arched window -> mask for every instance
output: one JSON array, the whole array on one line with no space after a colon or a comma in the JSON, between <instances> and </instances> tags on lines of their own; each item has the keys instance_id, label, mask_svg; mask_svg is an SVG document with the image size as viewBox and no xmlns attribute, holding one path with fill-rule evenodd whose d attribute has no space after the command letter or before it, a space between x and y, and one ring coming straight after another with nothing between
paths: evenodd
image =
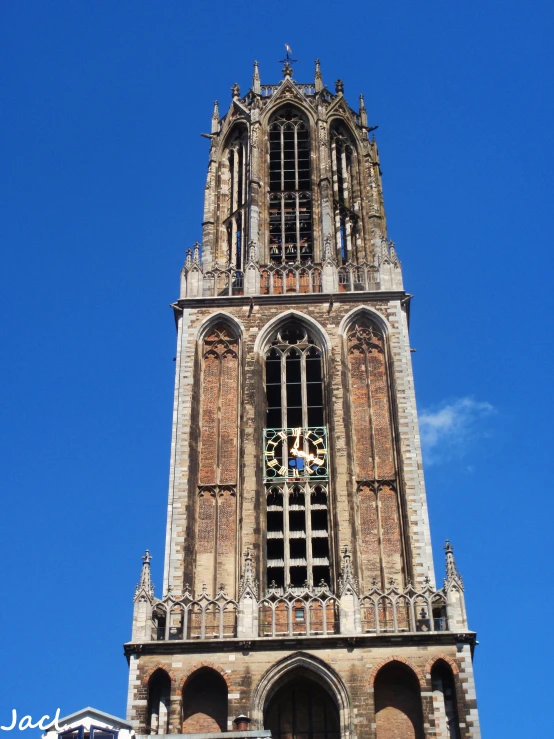
<instances>
[{"instance_id":1,"label":"arched window","mask_svg":"<svg viewBox=\"0 0 554 739\"><path fill-rule=\"evenodd\" d=\"M201 668L192 674L188 679L183 689L182 700L182 721L181 734L227 732L228 706L228 691L226 682L220 674L211 668Z\"/></svg>"},{"instance_id":2,"label":"arched window","mask_svg":"<svg viewBox=\"0 0 554 739\"><path fill-rule=\"evenodd\" d=\"M322 426L324 422L323 405L322 372L321 352L310 333L300 323L288 323L279 330L271 344L266 356L267 428L285 428Z\"/></svg>"},{"instance_id":3,"label":"arched window","mask_svg":"<svg viewBox=\"0 0 554 739\"><path fill-rule=\"evenodd\" d=\"M345 125L338 121L333 121L330 131L331 143L331 156L333 176L333 185L335 228L337 252L344 263L356 258L359 233L358 225L360 216L360 189L359 185L357 152L351 136Z\"/></svg>"},{"instance_id":4,"label":"arched window","mask_svg":"<svg viewBox=\"0 0 554 739\"><path fill-rule=\"evenodd\" d=\"M308 330L301 323L291 322L282 326L277 332L266 353L266 388L267 410L264 457L264 474L266 481L267 509L267 585L282 591L289 586L297 589L325 584L331 585L330 563L327 431L324 422L322 361L321 351Z\"/></svg>"},{"instance_id":5,"label":"arched window","mask_svg":"<svg viewBox=\"0 0 554 739\"><path fill-rule=\"evenodd\" d=\"M337 706L330 694L314 681L303 676L294 678L287 682L276 691L270 700L266 708L264 718L264 727L270 730L272 739L340 739L340 721Z\"/></svg>"},{"instance_id":6,"label":"arched window","mask_svg":"<svg viewBox=\"0 0 554 739\"><path fill-rule=\"evenodd\" d=\"M435 728L439 730L441 735L450 739L460 739L460 731L455 686L453 675L450 666L443 660L438 660L433 666L431 672L433 695L433 704L435 719Z\"/></svg>"},{"instance_id":7,"label":"arched window","mask_svg":"<svg viewBox=\"0 0 554 739\"><path fill-rule=\"evenodd\" d=\"M151 734L169 734L169 711L171 682L167 673L160 668L153 673L148 682L148 717L147 732Z\"/></svg>"},{"instance_id":8,"label":"arched window","mask_svg":"<svg viewBox=\"0 0 554 739\"><path fill-rule=\"evenodd\" d=\"M313 256L312 215L312 198L309 123L294 107L288 106L276 112L269 121L269 160L270 174L269 219L270 257L272 261L279 263L311 260Z\"/></svg>"},{"instance_id":9,"label":"arched window","mask_svg":"<svg viewBox=\"0 0 554 739\"><path fill-rule=\"evenodd\" d=\"M245 125L239 124L229 141L224 159L224 176L227 181L226 194L223 194L224 202L222 213L225 219L224 225L227 241L227 257L231 266L239 270L243 269L246 240L247 210L248 152L248 133Z\"/></svg>"},{"instance_id":10,"label":"arched window","mask_svg":"<svg viewBox=\"0 0 554 739\"><path fill-rule=\"evenodd\" d=\"M400 662L393 661L385 665L376 676L374 687L376 720L376 739L388 739L393 736L405 739L424 739L422 707L420 688L416 676L407 666Z\"/></svg>"}]
</instances>

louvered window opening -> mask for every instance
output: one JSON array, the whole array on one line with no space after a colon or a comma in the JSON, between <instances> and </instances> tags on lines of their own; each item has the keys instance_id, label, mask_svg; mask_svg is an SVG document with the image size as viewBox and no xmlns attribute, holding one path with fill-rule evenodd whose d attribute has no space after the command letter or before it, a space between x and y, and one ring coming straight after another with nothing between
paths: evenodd
<instances>
[{"instance_id":1,"label":"louvered window opening","mask_svg":"<svg viewBox=\"0 0 554 739\"><path fill-rule=\"evenodd\" d=\"M266 368L267 428L278 428L313 427L322 426L324 421L321 353L304 328L290 325L280 331L266 356Z\"/></svg>"},{"instance_id":2,"label":"louvered window opening","mask_svg":"<svg viewBox=\"0 0 554 739\"><path fill-rule=\"evenodd\" d=\"M312 196L310 158L310 138L308 125L293 108L286 108L275 116L269 127L270 169L269 218L269 247L271 260L275 263L305 261L313 260L312 213Z\"/></svg>"},{"instance_id":3,"label":"louvered window opening","mask_svg":"<svg viewBox=\"0 0 554 739\"><path fill-rule=\"evenodd\" d=\"M336 124L331 130L331 154L333 173L333 184L336 244L343 263L353 259L356 242L358 217L356 213L356 200L355 183L357 175L355 151L344 134Z\"/></svg>"},{"instance_id":4,"label":"louvered window opening","mask_svg":"<svg viewBox=\"0 0 554 739\"><path fill-rule=\"evenodd\" d=\"M266 484L267 518L267 546L266 571L268 588L273 584L279 591L284 591L289 585L298 588L319 586L323 581L331 587L328 488L326 483L284 481L278 485ZM266 372L267 428L286 428L324 427L322 361L321 352L304 326L295 323L285 325L279 330L266 355Z\"/></svg>"},{"instance_id":5,"label":"louvered window opening","mask_svg":"<svg viewBox=\"0 0 554 739\"><path fill-rule=\"evenodd\" d=\"M227 246L229 263L232 267L240 270L244 269L244 258L246 241L247 165L247 134L242 129L230 145L227 158L229 182L228 218L225 223L227 235Z\"/></svg>"},{"instance_id":6,"label":"louvered window opening","mask_svg":"<svg viewBox=\"0 0 554 739\"><path fill-rule=\"evenodd\" d=\"M267 514L267 585L282 593L289 586L300 591L305 587L310 589L323 583L330 585L328 489L326 485L309 483L293 484L287 482L280 485L266 486Z\"/></svg>"}]
</instances>

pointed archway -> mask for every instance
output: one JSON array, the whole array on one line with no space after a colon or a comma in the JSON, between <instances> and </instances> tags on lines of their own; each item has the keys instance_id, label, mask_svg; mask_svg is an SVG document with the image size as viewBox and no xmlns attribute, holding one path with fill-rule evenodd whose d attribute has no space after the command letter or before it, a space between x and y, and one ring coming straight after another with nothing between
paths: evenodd
<instances>
[{"instance_id":1,"label":"pointed archway","mask_svg":"<svg viewBox=\"0 0 554 739\"><path fill-rule=\"evenodd\" d=\"M264 727L271 731L272 739L340 739L340 722L339 711L335 701L329 692L302 670L293 670L287 677L286 681L278 687L269 700L264 711Z\"/></svg>"}]
</instances>

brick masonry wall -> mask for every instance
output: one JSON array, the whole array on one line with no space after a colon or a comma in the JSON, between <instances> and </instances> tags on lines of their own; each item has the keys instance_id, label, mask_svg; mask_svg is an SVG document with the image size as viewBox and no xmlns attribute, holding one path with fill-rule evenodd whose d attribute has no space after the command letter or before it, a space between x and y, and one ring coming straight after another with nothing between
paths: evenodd
<instances>
[{"instance_id":1,"label":"brick masonry wall","mask_svg":"<svg viewBox=\"0 0 554 739\"><path fill-rule=\"evenodd\" d=\"M419 684L415 674L400 662L393 662L384 666L377 676L374 685L376 724L376 739L423 739L423 715Z\"/></svg>"},{"instance_id":2,"label":"brick masonry wall","mask_svg":"<svg viewBox=\"0 0 554 739\"><path fill-rule=\"evenodd\" d=\"M239 351L237 405L240 412L234 442L240 462L236 493L237 518L242 523L237 531L236 559L240 558L247 546L252 549L259 579L265 586L262 560L265 547L265 514L261 458L264 418L263 359L255 348L256 338L280 317L295 315L316 321L327 345L325 360L325 402L329 423L331 458L331 553L333 577L337 576L340 549L345 545L353 549L358 576L362 575L363 545L359 543L361 520L366 514L359 511L356 464L350 427L351 399L348 387L348 356L345 344L345 332L350 324L341 325L345 318L367 305L389 325L389 348L388 371L391 375L392 406L381 406L377 427L381 429L386 413L382 407L390 409L389 445L391 436L398 440L399 467L398 472L400 506L396 513L391 507L390 538L397 537L397 531L405 532L401 547L396 549L396 558L405 549L408 555L406 569L420 585L427 574L433 579L433 572L410 359L404 312L398 300L384 300L377 294L370 304L358 303L335 296L332 306L323 294L320 301L296 307L267 301L262 304L240 305L227 301L218 313L219 319L241 336ZM201 399L197 386L199 329L217 313L212 305L185 310L179 320L179 342L167 540L165 586L171 584L174 593L180 592L194 556L194 530L187 522L196 518L195 481L198 447ZM229 595L236 596L240 571L234 567L234 582L224 582ZM385 471L389 471L384 445L377 458ZM393 577L400 569L398 564L388 563ZM204 461L198 468L204 470Z\"/></svg>"},{"instance_id":3,"label":"brick masonry wall","mask_svg":"<svg viewBox=\"0 0 554 739\"><path fill-rule=\"evenodd\" d=\"M220 483L236 485L237 475L238 399L238 341L232 328L222 323L217 323L207 334L203 343L203 356L201 376L198 381L201 387L200 433L195 436L200 449L199 476L200 487L196 508L196 526L191 532L195 543L196 562L194 577L196 588L205 583L210 593L214 594L221 583L234 588L236 576L236 488L219 488Z\"/></svg>"},{"instance_id":4,"label":"brick masonry wall","mask_svg":"<svg viewBox=\"0 0 554 739\"><path fill-rule=\"evenodd\" d=\"M465 688L473 679L471 667L466 664L464 651L459 652L454 644L450 646L343 647L312 649L299 653L291 649L214 652L201 654L141 655L130 688L128 718L139 732L146 722L148 679L160 665L164 665L171 679L170 733L181 733L183 713L188 718L191 712L206 715L194 717L194 730L215 730L211 721L220 721L223 713L219 699L212 701L212 708L203 705L199 699L192 700L185 690L196 670L208 668L223 678L227 687L227 729L232 730L232 719L243 713L252 718L252 728L263 728L264 696L271 692L271 675L282 681L284 672L291 678L300 674L309 676L313 667L313 675L327 685L331 695L335 695L334 685L343 684L345 705L341 707L342 736L359 739L402 739L438 736L439 727L434 708L431 675L432 666L438 659L445 660L452 670L458 704L460 739L480 739L475 703ZM417 731L422 720L424 734ZM192 722L184 727L192 733ZM290 672L286 672L287 661L292 665Z\"/></svg>"},{"instance_id":5,"label":"brick masonry wall","mask_svg":"<svg viewBox=\"0 0 554 739\"><path fill-rule=\"evenodd\" d=\"M382 578L379 539L379 525L377 511L377 501L376 492L373 486L365 484L360 486L358 492L360 529L359 544L362 568L360 575L360 579L365 588L372 583L374 579L380 584Z\"/></svg>"},{"instance_id":6,"label":"brick masonry wall","mask_svg":"<svg viewBox=\"0 0 554 739\"><path fill-rule=\"evenodd\" d=\"M379 487L378 496L379 513L384 579L383 586L388 585L390 579L394 579L398 586L403 582L402 546L397 494L391 485L384 484Z\"/></svg>"}]
</instances>

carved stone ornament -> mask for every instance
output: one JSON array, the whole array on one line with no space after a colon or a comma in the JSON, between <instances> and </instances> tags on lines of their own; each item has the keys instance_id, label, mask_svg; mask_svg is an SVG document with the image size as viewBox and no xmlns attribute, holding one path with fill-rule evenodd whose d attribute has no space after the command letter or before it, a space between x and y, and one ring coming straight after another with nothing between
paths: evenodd
<instances>
[{"instance_id":1,"label":"carved stone ornament","mask_svg":"<svg viewBox=\"0 0 554 739\"><path fill-rule=\"evenodd\" d=\"M327 142L327 126L325 123L321 122L319 126L319 142L321 146L324 146Z\"/></svg>"}]
</instances>

